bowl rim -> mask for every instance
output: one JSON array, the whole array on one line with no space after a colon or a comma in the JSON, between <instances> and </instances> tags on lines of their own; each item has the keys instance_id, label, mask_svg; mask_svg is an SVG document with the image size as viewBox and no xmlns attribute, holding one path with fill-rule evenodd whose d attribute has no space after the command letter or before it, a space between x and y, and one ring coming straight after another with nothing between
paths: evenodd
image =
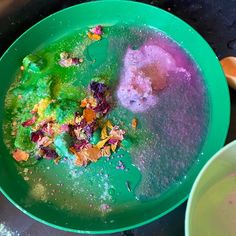
<instances>
[{"instance_id":1,"label":"bowl rim","mask_svg":"<svg viewBox=\"0 0 236 236\"><path fill-rule=\"evenodd\" d=\"M191 236L190 233L190 219L192 202L196 191L201 180L202 180L203 176L207 171L210 166L213 165L216 160L221 157L221 155L229 150L233 147L236 146L236 140L233 141L226 145L222 148L207 162L199 173L192 187L187 204L187 206L185 216L185 236Z\"/></svg>"}]
</instances>

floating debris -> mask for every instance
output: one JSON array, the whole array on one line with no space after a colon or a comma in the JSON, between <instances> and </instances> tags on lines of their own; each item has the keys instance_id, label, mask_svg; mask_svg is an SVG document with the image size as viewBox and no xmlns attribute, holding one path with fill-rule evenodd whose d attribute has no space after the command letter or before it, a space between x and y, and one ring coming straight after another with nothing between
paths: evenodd
<instances>
[{"instance_id":1,"label":"floating debris","mask_svg":"<svg viewBox=\"0 0 236 236\"><path fill-rule=\"evenodd\" d=\"M135 129L137 128L138 122L136 118L133 118L132 121L132 128Z\"/></svg>"},{"instance_id":2,"label":"floating debris","mask_svg":"<svg viewBox=\"0 0 236 236\"><path fill-rule=\"evenodd\" d=\"M62 52L60 55L60 59L59 64L61 67L66 67L77 66L83 62L83 59L81 58L74 57L70 54L66 52Z\"/></svg>"},{"instance_id":3,"label":"floating debris","mask_svg":"<svg viewBox=\"0 0 236 236\"><path fill-rule=\"evenodd\" d=\"M29 154L26 152L22 150L18 149L16 149L13 153L13 155L12 153L14 159L19 162L22 161L27 161L29 157Z\"/></svg>"},{"instance_id":4,"label":"floating debris","mask_svg":"<svg viewBox=\"0 0 236 236\"><path fill-rule=\"evenodd\" d=\"M96 41L101 40L102 37L101 36L103 33L102 26L98 25L99 26L96 26L90 29L88 33L87 34L89 38L90 39Z\"/></svg>"}]
</instances>

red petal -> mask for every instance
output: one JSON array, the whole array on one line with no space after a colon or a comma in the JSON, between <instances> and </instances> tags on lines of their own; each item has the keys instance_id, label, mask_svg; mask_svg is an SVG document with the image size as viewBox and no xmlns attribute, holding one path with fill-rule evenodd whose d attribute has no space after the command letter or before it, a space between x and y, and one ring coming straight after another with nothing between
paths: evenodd
<instances>
[{"instance_id":1,"label":"red petal","mask_svg":"<svg viewBox=\"0 0 236 236\"><path fill-rule=\"evenodd\" d=\"M21 126L25 127L32 126L35 122L36 120L36 116L33 116L31 119L27 120L21 124L23 125Z\"/></svg>"},{"instance_id":2,"label":"red petal","mask_svg":"<svg viewBox=\"0 0 236 236\"><path fill-rule=\"evenodd\" d=\"M39 141L43 136L43 132L40 130L36 131L31 133L31 141L35 143Z\"/></svg>"},{"instance_id":3,"label":"red petal","mask_svg":"<svg viewBox=\"0 0 236 236\"><path fill-rule=\"evenodd\" d=\"M110 139L109 139L108 143L111 144L116 144L119 140L112 138Z\"/></svg>"}]
</instances>

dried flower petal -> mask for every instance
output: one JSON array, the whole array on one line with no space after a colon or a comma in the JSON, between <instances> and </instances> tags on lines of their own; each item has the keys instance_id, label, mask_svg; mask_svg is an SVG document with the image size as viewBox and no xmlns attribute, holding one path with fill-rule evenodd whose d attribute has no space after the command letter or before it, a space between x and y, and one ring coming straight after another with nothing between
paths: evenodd
<instances>
[{"instance_id":1,"label":"dried flower petal","mask_svg":"<svg viewBox=\"0 0 236 236\"><path fill-rule=\"evenodd\" d=\"M75 135L78 140L81 139L81 135L80 137L81 133L81 131L82 129L78 127L73 130L73 131Z\"/></svg>"},{"instance_id":2,"label":"dried flower petal","mask_svg":"<svg viewBox=\"0 0 236 236\"><path fill-rule=\"evenodd\" d=\"M76 140L76 144L75 142L73 146L74 148L77 152L82 151L80 150L86 147L86 144L87 146L89 142L87 141L89 140L84 139L77 141Z\"/></svg>"},{"instance_id":3,"label":"dried flower petal","mask_svg":"<svg viewBox=\"0 0 236 236\"><path fill-rule=\"evenodd\" d=\"M101 157L100 150L99 148L95 147L89 147L91 148L82 149L85 151L83 151L86 156L87 154L87 159L93 162L95 162Z\"/></svg>"},{"instance_id":4,"label":"dried flower petal","mask_svg":"<svg viewBox=\"0 0 236 236\"><path fill-rule=\"evenodd\" d=\"M62 67L67 67L74 66L78 65L83 62L83 59L82 59L75 57L71 57L71 55L70 54L66 52L62 52L61 54L60 52L60 57L61 61L60 59L59 64Z\"/></svg>"},{"instance_id":5,"label":"dried flower petal","mask_svg":"<svg viewBox=\"0 0 236 236\"><path fill-rule=\"evenodd\" d=\"M68 59L69 57L69 53L65 52L61 52L60 55L60 59Z\"/></svg>"},{"instance_id":6,"label":"dried flower petal","mask_svg":"<svg viewBox=\"0 0 236 236\"><path fill-rule=\"evenodd\" d=\"M94 34L101 35L103 34L102 30L102 26L100 25L98 25L96 26L91 29L90 28L90 32Z\"/></svg>"},{"instance_id":7,"label":"dried flower petal","mask_svg":"<svg viewBox=\"0 0 236 236\"><path fill-rule=\"evenodd\" d=\"M104 115L109 111L111 107L110 108L110 104L106 101L104 101L106 100L102 101L96 106L94 110L97 112L102 113Z\"/></svg>"},{"instance_id":8,"label":"dried flower petal","mask_svg":"<svg viewBox=\"0 0 236 236\"><path fill-rule=\"evenodd\" d=\"M114 126L110 132L110 136L113 138L117 139L118 140L123 140L124 138L125 131L121 129L120 130L118 126Z\"/></svg>"},{"instance_id":9,"label":"dried flower petal","mask_svg":"<svg viewBox=\"0 0 236 236\"><path fill-rule=\"evenodd\" d=\"M87 123L89 123L93 122L96 118L96 114L94 110L87 108L83 110L83 115Z\"/></svg>"},{"instance_id":10,"label":"dried flower petal","mask_svg":"<svg viewBox=\"0 0 236 236\"><path fill-rule=\"evenodd\" d=\"M59 65L62 67L68 67L72 66L72 58L67 58L69 59L62 59L59 61Z\"/></svg>"},{"instance_id":11,"label":"dried flower petal","mask_svg":"<svg viewBox=\"0 0 236 236\"><path fill-rule=\"evenodd\" d=\"M31 119L27 120L21 124L23 125L21 126L25 127L32 126L35 122L36 120L36 116L33 116Z\"/></svg>"},{"instance_id":12,"label":"dried flower petal","mask_svg":"<svg viewBox=\"0 0 236 236\"><path fill-rule=\"evenodd\" d=\"M53 121L52 117L45 119L40 122L37 126L41 128L47 124L47 123L54 122L54 119Z\"/></svg>"},{"instance_id":13,"label":"dried flower petal","mask_svg":"<svg viewBox=\"0 0 236 236\"><path fill-rule=\"evenodd\" d=\"M14 159L19 162L22 161L27 161L29 157L29 154L26 152L22 150L18 149L16 149L13 153L13 155L12 153Z\"/></svg>"},{"instance_id":14,"label":"dried flower petal","mask_svg":"<svg viewBox=\"0 0 236 236\"><path fill-rule=\"evenodd\" d=\"M108 137L107 130L107 126L105 125L102 130L101 133L101 138L102 140L107 138Z\"/></svg>"},{"instance_id":15,"label":"dried flower petal","mask_svg":"<svg viewBox=\"0 0 236 236\"><path fill-rule=\"evenodd\" d=\"M41 129L42 129L43 132L50 136L53 136L55 132L54 129L53 125L54 127L54 122L53 121L49 121L49 122L44 124Z\"/></svg>"},{"instance_id":16,"label":"dried flower petal","mask_svg":"<svg viewBox=\"0 0 236 236\"><path fill-rule=\"evenodd\" d=\"M82 166L86 166L87 164L87 160L85 159L84 158L81 154L82 153L78 153L74 155L76 155L76 158L75 165Z\"/></svg>"},{"instance_id":17,"label":"dried flower petal","mask_svg":"<svg viewBox=\"0 0 236 236\"><path fill-rule=\"evenodd\" d=\"M43 138L44 135L42 131L40 130L36 131L31 133L31 140L32 142L36 143Z\"/></svg>"},{"instance_id":18,"label":"dried flower petal","mask_svg":"<svg viewBox=\"0 0 236 236\"><path fill-rule=\"evenodd\" d=\"M117 144L111 144L111 148L112 152L116 152L115 151L117 147Z\"/></svg>"},{"instance_id":19,"label":"dried flower petal","mask_svg":"<svg viewBox=\"0 0 236 236\"><path fill-rule=\"evenodd\" d=\"M108 128L112 129L113 127L113 126L110 120L107 120L105 124Z\"/></svg>"},{"instance_id":20,"label":"dried flower petal","mask_svg":"<svg viewBox=\"0 0 236 236\"><path fill-rule=\"evenodd\" d=\"M72 58L72 65L76 65L80 64L79 58Z\"/></svg>"},{"instance_id":21,"label":"dried flower petal","mask_svg":"<svg viewBox=\"0 0 236 236\"><path fill-rule=\"evenodd\" d=\"M46 143L50 140L52 140L47 136L45 136L43 137L37 141L37 145L40 146L45 146Z\"/></svg>"},{"instance_id":22,"label":"dried flower petal","mask_svg":"<svg viewBox=\"0 0 236 236\"><path fill-rule=\"evenodd\" d=\"M93 108L97 106L97 100L93 97L90 96L88 99L88 102L91 108Z\"/></svg>"},{"instance_id":23,"label":"dried flower petal","mask_svg":"<svg viewBox=\"0 0 236 236\"><path fill-rule=\"evenodd\" d=\"M137 125L138 123L136 118L132 119L132 128L135 129L137 128Z\"/></svg>"},{"instance_id":24,"label":"dried flower petal","mask_svg":"<svg viewBox=\"0 0 236 236\"><path fill-rule=\"evenodd\" d=\"M100 150L101 156L108 157L111 155L111 147L109 146L105 146Z\"/></svg>"},{"instance_id":25,"label":"dried flower petal","mask_svg":"<svg viewBox=\"0 0 236 236\"><path fill-rule=\"evenodd\" d=\"M110 144L116 144L120 141L119 140L114 138L110 138L108 142Z\"/></svg>"},{"instance_id":26,"label":"dried flower petal","mask_svg":"<svg viewBox=\"0 0 236 236\"><path fill-rule=\"evenodd\" d=\"M96 144L96 147L100 149L104 146L109 139L109 137L105 139L100 141Z\"/></svg>"},{"instance_id":27,"label":"dried flower petal","mask_svg":"<svg viewBox=\"0 0 236 236\"><path fill-rule=\"evenodd\" d=\"M94 34L90 32L87 33L87 34L89 38L90 39L96 41L101 40L101 36L97 34Z\"/></svg>"},{"instance_id":28,"label":"dried flower petal","mask_svg":"<svg viewBox=\"0 0 236 236\"><path fill-rule=\"evenodd\" d=\"M44 142L42 146L44 147L48 147L49 145L53 143L53 140L50 139L48 140L45 142Z\"/></svg>"},{"instance_id":29,"label":"dried flower petal","mask_svg":"<svg viewBox=\"0 0 236 236\"><path fill-rule=\"evenodd\" d=\"M84 119L84 121L83 121L85 126L86 122L85 120L84 117L79 114L79 112L75 112L74 117L74 123L81 126L81 123L83 119Z\"/></svg>"},{"instance_id":30,"label":"dried flower petal","mask_svg":"<svg viewBox=\"0 0 236 236\"><path fill-rule=\"evenodd\" d=\"M59 155L58 157L54 159L54 163L57 164L58 164L61 158Z\"/></svg>"},{"instance_id":31,"label":"dried flower petal","mask_svg":"<svg viewBox=\"0 0 236 236\"><path fill-rule=\"evenodd\" d=\"M84 99L81 101L81 103L80 107L85 108L83 107L94 108L97 106L97 102L95 98L93 97L89 97Z\"/></svg>"},{"instance_id":32,"label":"dried flower petal","mask_svg":"<svg viewBox=\"0 0 236 236\"><path fill-rule=\"evenodd\" d=\"M69 126L70 125L65 124L61 125L60 129L62 133L63 132L69 132Z\"/></svg>"},{"instance_id":33,"label":"dried flower petal","mask_svg":"<svg viewBox=\"0 0 236 236\"><path fill-rule=\"evenodd\" d=\"M87 106L88 102L87 100L89 99L86 98L82 100L81 103L80 107L84 108L85 107Z\"/></svg>"},{"instance_id":34,"label":"dried flower petal","mask_svg":"<svg viewBox=\"0 0 236 236\"><path fill-rule=\"evenodd\" d=\"M92 92L94 97L98 99L104 99L105 93L107 92L108 88L104 83L96 82L97 81L93 81L91 82L89 87Z\"/></svg>"},{"instance_id":35,"label":"dried flower petal","mask_svg":"<svg viewBox=\"0 0 236 236\"><path fill-rule=\"evenodd\" d=\"M44 153L43 157L50 160L53 159L57 158L58 157L58 153L57 155L56 151L49 147L40 147L40 148L43 152Z\"/></svg>"},{"instance_id":36,"label":"dried flower petal","mask_svg":"<svg viewBox=\"0 0 236 236\"><path fill-rule=\"evenodd\" d=\"M76 157L76 160L75 165L82 166L86 166L88 162L87 157L81 152L77 152L74 147L71 147L70 150Z\"/></svg>"},{"instance_id":37,"label":"dried flower petal","mask_svg":"<svg viewBox=\"0 0 236 236\"><path fill-rule=\"evenodd\" d=\"M86 125L83 129L87 137L90 138L95 130L96 128L96 122L92 122L92 123Z\"/></svg>"}]
</instances>

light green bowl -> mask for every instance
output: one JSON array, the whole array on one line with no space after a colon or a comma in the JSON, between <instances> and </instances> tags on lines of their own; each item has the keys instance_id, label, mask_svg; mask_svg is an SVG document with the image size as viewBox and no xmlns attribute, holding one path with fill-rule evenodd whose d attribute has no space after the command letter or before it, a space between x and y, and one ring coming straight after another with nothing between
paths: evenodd
<instances>
[{"instance_id":1,"label":"light green bowl","mask_svg":"<svg viewBox=\"0 0 236 236\"><path fill-rule=\"evenodd\" d=\"M193 29L187 24L173 15L155 7L137 2L111 0L113 1L103 1L91 2L75 6L64 10L50 16L40 22L28 30L19 38L14 43L6 52L0 60L0 78L1 82L0 89L0 127L2 127L4 103L4 99L7 91L15 76L16 70L20 67L22 59L37 48L42 47L62 36L70 33L76 30L98 24L105 25L121 24L136 25L138 26L143 25L149 26L166 33L170 37L182 46L190 55L199 67L206 85L210 102L210 119L206 138L203 144L196 161L189 170L185 178L181 180L182 184L176 184L172 186L163 194L157 199L143 203L134 206L129 203L129 198L128 191L123 191L123 196L122 203L126 206L118 211L113 212L115 221L104 223L104 219L96 215L89 217L66 210L62 207L55 207L42 201L30 200L31 205L22 204L20 199L25 198L26 203L29 195L31 186L27 185L24 180L20 180L16 170L14 161L3 142L3 132L1 128L0 133L0 190L14 205L33 218L56 228L74 232L85 233L111 233L140 226L159 218L172 210L187 199L189 193L193 183L197 175L209 158L223 146L228 129L230 108L228 89L226 81L220 65L216 56L212 50L202 37ZM122 181L121 177L117 175L116 181L116 185ZM95 166L95 171L100 169L100 162ZM132 174L131 179L136 178ZM65 175L63 171L60 174Z\"/></svg>"},{"instance_id":2,"label":"light green bowl","mask_svg":"<svg viewBox=\"0 0 236 236\"><path fill-rule=\"evenodd\" d=\"M236 236L236 140L223 148L207 163L198 176L191 191L187 207L185 225L186 236Z\"/></svg>"}]
</instances>

